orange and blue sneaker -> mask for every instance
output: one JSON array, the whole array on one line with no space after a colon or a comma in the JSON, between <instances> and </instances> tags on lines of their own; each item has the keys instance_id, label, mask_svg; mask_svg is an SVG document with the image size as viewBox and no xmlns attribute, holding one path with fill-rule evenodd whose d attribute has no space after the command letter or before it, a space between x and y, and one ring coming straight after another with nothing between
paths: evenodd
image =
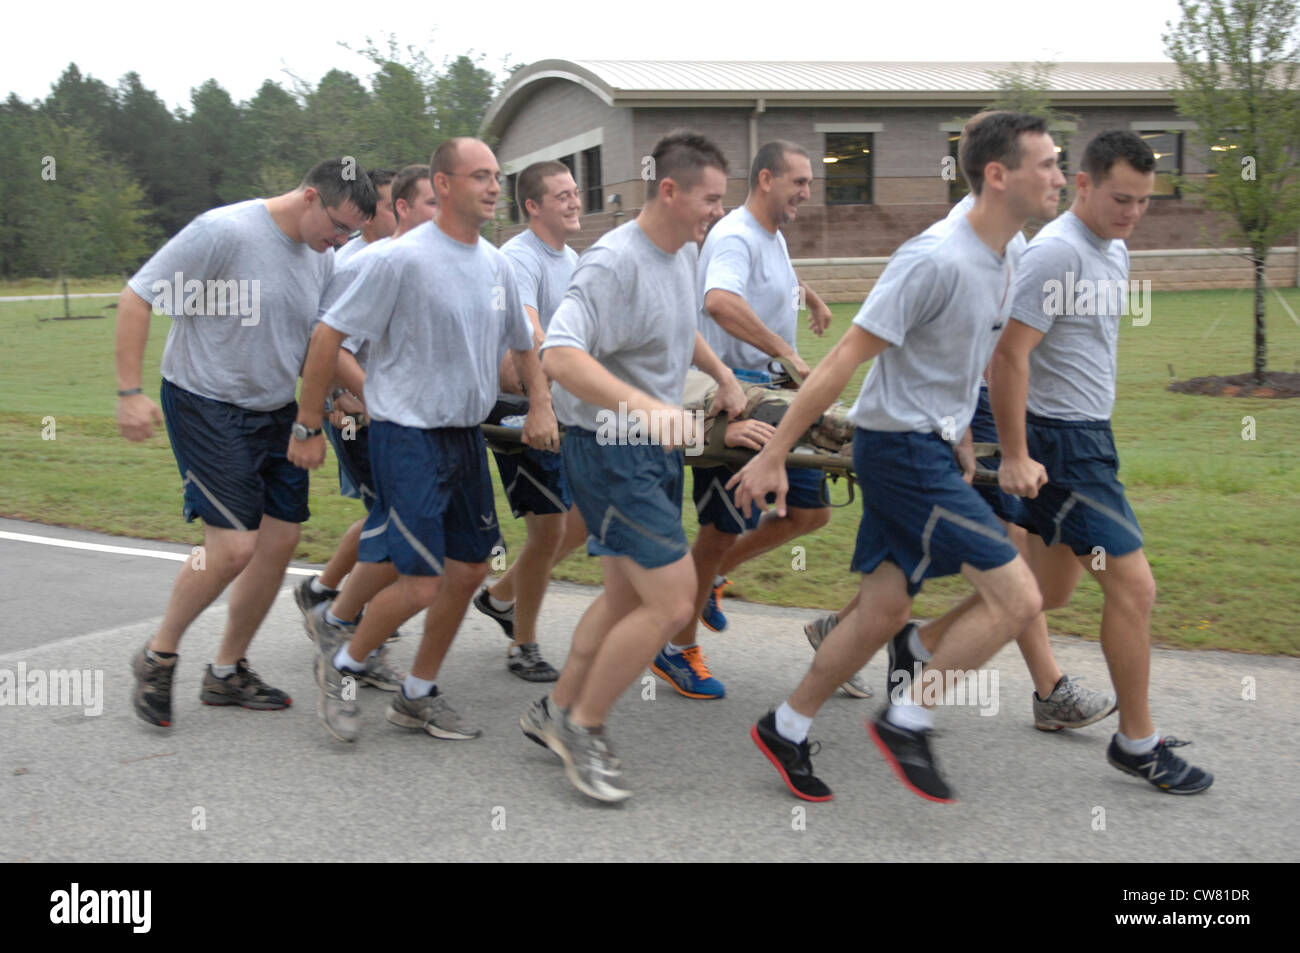
<instances>
[{"instance_id":1,"label":"orange and blue sneaker","mask_svg":"<svg viewBox=\"0 0 1300 953\"><path fill-rule=\"evenodd\" d=\"M728 622L726 617L721 611L719 606L722 598L723 590L730 584L730 580L724 577L718 577L722 580L711 589L707 600L700 614L700 620L710 631L721 632L727 628Z\"/></svg>"},{"instance_id":2,"label":"orange and blue sneaker","mask_svg":"<svg viewBox=\"0 0 1300 953\"><path fill-rule=\"evenodd\" d=\"M697 644L674 655L668 655L666 649L661 651L652 662L650 668L653 673L671 684L678 693L686 697L707 700L724 698L725 686L709 672L701 649Z\"/></svg>"}]
</instances>

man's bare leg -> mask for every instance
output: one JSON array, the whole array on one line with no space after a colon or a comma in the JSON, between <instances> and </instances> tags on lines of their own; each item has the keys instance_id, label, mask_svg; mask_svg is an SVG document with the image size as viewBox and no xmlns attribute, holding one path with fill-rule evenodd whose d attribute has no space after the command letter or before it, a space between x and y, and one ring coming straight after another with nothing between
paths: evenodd
<instances>
[{"instance_id":1,"label":"man's bare leg","mask_svg":"<svg viewBox=\"0 0 1300 953\"><path fill-rule=\"evenodd\" d=\"M1105 569L1092 569L1093 556L1079 556L1080 563L1089 570L1102 587L1104 598L1101 632L1102 647L1119 699L1119 732L1133 741L1149 737L1155 732L1149 705L1150 637L1150 617L1155 599L1155 582L1143 549L1121 556L1108 558Z\"/></svg>"},{"instance_id":2,"label":"man's bare leg","mask_svg":"<svg viewBox=\"0 0 1300 953\"><path fill-rule=\"evenodd\" d=\"M725 556L742 536L722 532L710 524L701 524L691 553L695 568L695 587L694 614L685 626L671 640L672 644L685 647L695 644L699 616L713 587L713 581Z\"/></svg>"},{"instance_id":3,"label":"man's bare leg","mask_svg":"<svg viewBox=\"0 0 1300 953\"><path fill-rule=\"evenodd\" d=\"M364 518L353 523L345 533L334 553L318 577L318 582L323 588L335 590L339 589L348 573L352 570L357 561L360 536L366 521Z\"/></svg>"},{"instance_id":4,"label":"man's bare leg","mask_svg":"<svg viewBox=\"0 0 1300 953\"><path fill-rule=\"evenodd\" d=\"M200 554L193 554L186 560L176 578L160 628L147 647L154 652L177 653L182 636L195 619L209 606L244 569L252 559L256 548L258 532L233 530L204 524L204 543Z\"/></svg>"},{"instance_id":5,"label":"man's bare leg","mask_svg":"<svg viewBox=\"0 0 1300 953\"><path fill-rule=\"evenodd\" d=\"M825 508L803 508L789 507L785 517L778 516L774 511L764 514L757 527L740 535L724 557L717 570L721 575L726 575L744 563L790 540L821 529L830 521L830 510Z\"/></svg>"},{"instance_id":6,"label":"man's bare leg","mask_svg":"<svg viewBox=\"0 0 1300 953\"><path fill-rule=\"evenodd\" d=\"M275 598L283 581L285 572L296 548L300 535L300 524L283 521L263 515L251 558L232 584L228 604L228 616L222 642L214 662L219 665L233 665L246 656L249 645Z\"/></svg>"}]
</instances>

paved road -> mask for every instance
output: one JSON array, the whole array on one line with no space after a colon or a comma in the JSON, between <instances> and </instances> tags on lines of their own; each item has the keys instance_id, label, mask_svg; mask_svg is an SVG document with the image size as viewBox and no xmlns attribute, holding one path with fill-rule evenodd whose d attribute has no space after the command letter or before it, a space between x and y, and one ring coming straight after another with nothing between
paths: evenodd
<instances>
[{"instance_id":1,"label":"paved road","mask_svg":"<svg viewBox=\"0 0 1300 953\"><path fill-rule=\"evenodd\" d=\"M129 658L155 627L178 563L139 556L55 548L0 537L0 607L8 624L0 635L0 671L76 669L103 672L103 714L87 717L80 708L0 705L0 861L419 860L828 860L1233 861L1294 860L1300 853L1294 795L1300 783L1292 736L1300 714L1300 661L1214 652L1156 651L1154 706L1162 730L1197 742L1185 751L1217 775L1207 795L1168 797L1108 766L1103 758L1113 721L1077 733L1043 734L1031 728L1029 680L1013 646L996 657L999 711L990 718L973 706L944 708L935 748L962 801L939 806L910 795L890 774L861 727L879 701L834 697L812 728L823 747L814 764L837 796L827 805L795 801L747 737L751 723L792 688L811 655L799 629L811 613L726 602L730 631L703 635L710 662L730 693L720 702L687 701L654 679L625 693L609 723L635 797L620 807L599 806L573 791L552 755L521 737L517 716L540 692L504 670L505 641L495 624L471 610L445 665L441 688L486 731L477 742L444 742L394 729L383 718L385 695L363 690L364 735L351 747L332 741L316 721L312 658L287 581L254 647L254 666L297 700L289 712L264 713L206 707L196 699L202 667L214 652L225 616L220 603L199 618L186 640L177 683L175 726L168 733L146 727L131 713ZM555 583L544 610L543 647L558 664L593 589ZM184 548L0 520L0 531L178 553ZM1097 644L1058 638L1053 644L1065 670L1105 683L1106 670ZM873 687L884 683L883 657L866 670ZM398 660L410 661L414 638L397 647ZM1241 698L1246 678L1253 679L1256 701Z\"/></svg>"}]
</instances>

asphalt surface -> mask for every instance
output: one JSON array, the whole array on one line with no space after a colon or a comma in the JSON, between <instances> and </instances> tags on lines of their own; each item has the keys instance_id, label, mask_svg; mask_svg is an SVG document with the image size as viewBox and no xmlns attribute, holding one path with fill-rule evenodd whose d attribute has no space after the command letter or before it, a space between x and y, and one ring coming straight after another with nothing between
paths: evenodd
<instances>
[{"instance_id":1,"label":"asphalt surface","mask_svg":"<svg viewBox=\"0 0 1300 953\"><path fill-rule=\"evenodd\" d=\"M150 729L131 712L130 658L156 627L179 562L134 555L68 549L5 538L16 533L183 555L185 548L0 520L1 609L8 624L0 632L0 684L20 671L75 669L103 673L102 714L85 715L85 707L0 704L0 861L284 861L410 860L797 861L1286 861L1300 857L1299 771L1293 738L1300 711L1300 660L1223 653L1156 650L1153 660L1153 709L1159 730L1196 743L1180 752L1216 775L1212 789L1195 797L1167 796L1109 766L1104 758L1114 719L1078 732L1042 733L1032 728L1031 685L1014 645L995 656L998 713L986 717L975 704L940 709L935 751L960 803L940 806L917 798L896 781L862 728L881 703L885 675L883 652L865 671L877 699L832 698L814 724L815 768L836 794L829 804L797 802L749 738L751 723L792 690L811 657L800 627L815 611L771 608L724 600L729 631L701 635L713 672L727 684L727 698L713 703L686 699L649 674L625 693L607 723L635 797L619 807L596 804L570 788L555 757L521 736L517 717L546 688L520 682L504 669L506 641L495 623L470 609L444 667L439 687L485 734L473 742L447 742L394 728L382 718L388 695L363 688L364 735L352 746L332 741L316 719L312 653L290 590L300 577L289 576L250 652L256 670L296 700L290 711L258 712L203 706L197 699L203 665L212 660L226 613L220 601L200 617L183 641L172 729ZM576 620L596 593L588 587L553 584L543 610L542 652L559 666ZM1105 686L1108 677L1098 644L1058 637L1053 647L1064 670ZM409 622L394 657L405 664L415 652L419 620Z\"/></svg>"}]
</instances>

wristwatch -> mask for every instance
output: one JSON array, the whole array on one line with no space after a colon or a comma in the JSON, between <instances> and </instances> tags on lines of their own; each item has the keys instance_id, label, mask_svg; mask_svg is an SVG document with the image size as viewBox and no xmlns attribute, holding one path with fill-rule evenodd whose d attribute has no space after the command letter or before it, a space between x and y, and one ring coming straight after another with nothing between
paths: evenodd
<instances>
[{"instance_id":1,"label":"wristwatch","mask_svg":"<svg viewBox=\"0 0 1300 953\"><path fill-rule=\"evenodd\" d=\"M299 422L295 422L292 427L292 438L301 442L321 434L322 428L313 428L309 429Z\"/></svg>"}]
</instances>

